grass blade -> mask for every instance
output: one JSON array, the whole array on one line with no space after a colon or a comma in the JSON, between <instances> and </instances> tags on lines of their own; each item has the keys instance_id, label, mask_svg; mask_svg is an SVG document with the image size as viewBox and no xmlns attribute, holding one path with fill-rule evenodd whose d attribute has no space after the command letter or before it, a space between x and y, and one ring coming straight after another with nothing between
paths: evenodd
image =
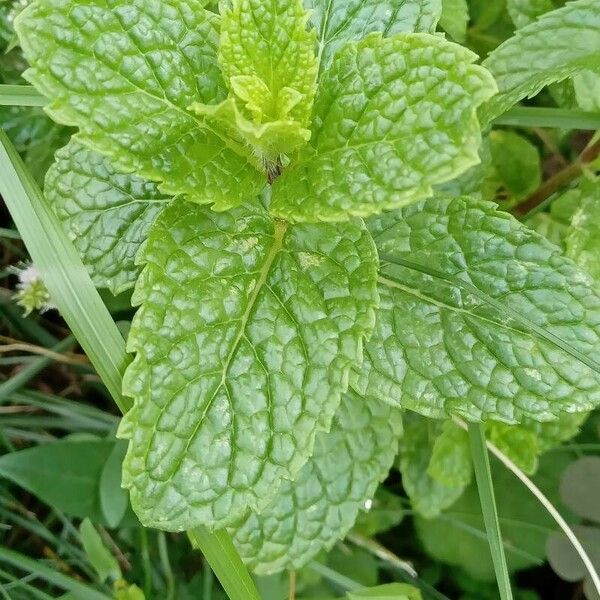
<instances>
[{"instance_id":1,"label":"grass blade","mask_svg":"<svg viewBox=\"0 0 600 600\"><path fill-rule=\"evenodd\" d=\"M600 129L600 113L566 109L538 107L515 107L496 119L494 125L507 125L521 127L533 127L590 130L595 130Z\"/></svg>"},{"instance_id":2,"label":"grass blade","mask_svg":"<svg viewBox=\"0 0 600 600\"><path fill-rule=\"evenodd\" d=\"M487 446L490 452L523 483L549 513L572 544L587 570L595 590L600 597L600 577L597 572L592 561L573 531L566 521L552 503L526 474L518 467L503 453L488 441Z\"/></svg>"},{"instance_id":3,"label":"grass blade","mask_svg":"<svg viewBox=\"0 0 600 600\"><path fill-rule=\"evenodd\" d=\"M11 106L34 106L38 107L45 106L49 101L37 91L33 86L27 85L16 85L2 84L0 87L0 105Z\"/></svg>"},{"instance_id":4,"label":"grass blade","mask_svg":"<svg viewBox=\"0 0 600 600\"><path fill-rule=\"evenodd\" d=\"M35 574L49 583L87 600L111 600L111 597L73 579L46 565L41 561L31 559L19 553L0 546L0 561L8 563L26 572Z\"/></svg>"},{"instance_id":5,"label":"grass blade","mask_svg":"<svg viewBox=\"0 0 600 600\"><path fill-rule=\"evenodd\" d=\"M469 423L468 431L474 468L480 499L484 521L501 600L512 600L512 593L498 516L484 430L484 425L477 423Z\"/></svg>"},{"instance_id":6,"label":"grass blade","mask_svg":"<svg viewBox=\"0 0 600 600\"><path fill-rule=\"evenodd\" d=\"M203 527L199 527L187 533L192 545L203 553L227 594L231 600L261 600L254 583L239 556L228 533L224 530L212 532Z\"/></svg>"},{"instance_id":7,"label":"grass blade","mask_svg":"<svg viewBox=\"0 0 600 600\"><path fill-rule=\"evenodd\" d=\"M126 412L131 404L121 396L121 378L128 361L124 340L97 292L76 250L66 236L58 219L47 204L39 188L4 132L0 130L0 192L36 266L40 271L54 303L59 307L61 314L93 364L121 411Z\"/></svg>"},{"instance_id":8,"label":"grass blade","mask_svg":"<svg viewBox=\"0 0 600 600\"><path fill-rule=\"evenodd\" d=\"M36 266L39 270L54 302L123 413L130 409L130 401L121 395L122 376L129 359L125 349L125 343L111 316L102 301L74 247L68 239L57 217L48 206L39 188L4 132L0 129L0 192ZM218 578L230 595L230 600L248 600L259 599L258 593L227 532L211 532L202 528L187 533L192 543L210 552L206 557Z\"/></svg>"}]
</instances>

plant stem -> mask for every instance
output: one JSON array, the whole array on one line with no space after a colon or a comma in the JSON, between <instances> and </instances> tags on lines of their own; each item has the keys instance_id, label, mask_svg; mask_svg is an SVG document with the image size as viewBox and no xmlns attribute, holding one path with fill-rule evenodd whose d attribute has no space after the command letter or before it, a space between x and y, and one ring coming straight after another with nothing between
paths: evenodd
<instances>
[{"instance_id":1,"label":"plant stem","mask_svg":"<svg viewBox=\"0 0 600 600\"><path fill-rule=\"evenodd\" d=\"M188 532L189 537L193 547L200 549L206 558L218 579L231 600L261 600L252 579L238 554L228 533L223 530L212 532L204 527L198 527Z\"/></svg>"},{"instance_id":2,"label":"plant stem","mask_svg":"<svg viewBox=\"0 0 600 600\"><path fill-rule=\"evenodd\" d=\"M501 116L494 120L494 125L505 125L521 127L532 127L555 128L570 129L593 130L600 129L600 113L566 109L537 107L514 107Z\"/></svg>"},{"instance_id":3,"label":"plant stem","mask_svg":"<svg viewBox=\"0 0 600 600\"><path fill-rule=\"evenodd\" d=\"M334 570L327 566L317 562L313 562L308 565L308 568L344 590L356 590L363 589L364 586L352 579Z\"/></svg>"},{"instance_id":4,"label":"plant stem","mask_svg":"<svg viewBox=\"0 0 600 600\"><path fill-rule=\"evenodd\" d=\"M47 204L39 188L5 133L0 128L0 192L36 266L40 271L54 303L57 307L122 412L128 411L132 403L121 394L122 377L129 360L125 347L125 342L99 295L79 255L67 237L57 217ZM205 555L232 600L259 600L260 597L227 532L223 531L212 533L204 528L198 528L187 533L192 543L210 553Z\"/></svg>"},{"instance_id":5,"label":"plant stem","mask_svg":"<svg viewBox=\"0 0 600 600\"><path fill-rule=\"evenodd\" d=\"M149 598L152 590L152 568L149 551L148 536L148 532L146 528L142 527L140 530L140 534L142 566L144 577L143 591L146 598Z\"/></svg>"},{"instance_id":6,"label":"plant stem","mask_svg":"<svg viewBox=\"0 0 600 600\"><path fill-rule=\"evenodd\" d=\"M512 600L512 593L498 516L485 437L484 426L478 423L469 423L468 428L472 456L484 521L501 600Z\"/></svg>"},{"instance_id":7,"label":"plant stem","mask_svg":"<svg viewBox=\"0 0 600 600\"><path fill-rule=\"evenodd\" d=\"M600 577L597 572L592 561L573 531L560 513L543 493L525 473L518 467L503 453L491 443L487 441L487 446L490 452L523 483L545 508L562 530L573 546L583 563L589 575L595 590L600 597Z\"/></svg>"},{"instance_id":8,"label":"plant stem","mask_svg":"<svg viewBox=\"0 0 600 600\"><path fill-rule=\"evenodd\" d=\"M395 568L404 571L414 578L419 577L413 566L408 562L400 558L376 541L358 534L351 532L347 535L347 540L366 550L381 560L391 565Z\"/></svg>"},{"instance_id":9,"label":"plant stem","mask_svg":"<svg viewBox=\"0 0 600 600\"><path fill-rule=\"evenodd\" d=\"M16 85L2 84L0 87L0 105L11 106L33 106L40 107L48 104L48 100L43 96L31 85Z\"/></svg>"},{"instance_id":10,"label":"plant stem","mask_svg":"<svg viewBox=\"0 0 600 600\"><path fill-rule=\"evenodd\" d=\"M296 600L296 571L292 570L289 573L288 596L288 600Z\"/></svg>"},{"instance_id":11,"label":"plant stem","mask_svg":"<svg viewBox=\"0 0 600 600\"><path fill-rule=\"evenodd\" d=\"M586 147L576 160L561 170L545 182L513 209L516 216L525 216L557 192L579 177L584 171L587 165L595 160L600 154L600 139Z\"/></svg>"},{"instance_id":12,"label":"plant stem","mask_svg":"<svg viewBox=\"0 0 600 600\"><path fill-rule=\"evenodd\" d=\"M158 549L163 571L165 577L167 590L166 600L175 600L175 578L172 569L169 557L165 533L162 531L158 531Z\"/></svg>"}]
</instances>

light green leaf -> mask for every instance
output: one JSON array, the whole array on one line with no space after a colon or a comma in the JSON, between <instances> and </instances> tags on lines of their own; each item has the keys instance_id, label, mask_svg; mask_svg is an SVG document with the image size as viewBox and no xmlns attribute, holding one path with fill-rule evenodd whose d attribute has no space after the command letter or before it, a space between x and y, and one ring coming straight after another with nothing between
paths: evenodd
<instances>
[{"instance_id":1,"label":"light green leaf","mask_svg":"<svg viewBox=\"0 0 600 600\"><path fill-rule=\"evenodd\" d=\"M118 563L116 559L106 547L99 534L90 520L87 518L82 521L79 530L82 544L89 561L98 575L100 582L104 582L107 578L118 579L121 577L121 571Z\"/></svg>"},{"instance_id":2,"label":"light green leaf","mask_svg":"<svg viewBox=\"0 0 600 600\"><path fill-rule=\"evenodd\" d=\"M552 0L506 0L506 6L509 14L516 28L519 29L528 25L540 16L545 13L552 11L555 7Z\"/></svg>"},{"instance_id":3,"label":"light green leaf","mask_svg":"<svg viewBox=\"0 0 600 600\"><path fill-rule=\"evenodd\" d=\"M579 188L579 207L574 214L564 240L567 255L575 261L580 267L588 272L594 279L600 283L600 183L593 181L583 181Z\"/></svg>"},{"instance_id":4,"label":"light green leaf","mask_svg":"<svg viewBox=\"0 0 600 600\"><path fill-rule=\"evenodd\" d=\"M476 579L490 581L494 580L494 572L480 506L480 502L476 486L472 483L461 498L446 512L434 519L427 519L417 516L414 521L418 535L428 554L438 561L455 566L459 566ZM498 463L492 463L492 473L500 524L504 539L504 546L509 570L513 571L544 563L545 557L545 544L549 532L556 529L556 525L549 513L541 508L538 500L503 466ZM572 458L567 454L561 453L542 458L539 473L532 479L555 505L559 506L558 485L560 473Z\"/></svg>"},{"instance_id":5,"label":"light green leaf","mask_svg":"<svg viewBox=\"0 0 600 600\"><path fill-rule=\"evenodd\" d=\"M413 586L407 584L394 583L383 585L368 589L364 589L347 593L348 600L422 600L422 596L419 590Z\"/></svg>"},{"instance_id":6,"label":"light green leaf","mask_svg":"<svg viewBox=\"0 0 600 600\"><path fill-rule=\"evenodd\" d=\"M522 426L532 431L536 434L538 449L538 453L541 454L552 448L556 447L565 442L573 438L579 433L581 425L585 422L589 415L588 413L574 413L562 415L558 420L549 422L541 422L529 420L525 420Z\"/></svg>"},{"instance_id":7,"label":"light green leaf","mask_svg":"<svg viewBox=\"0 0 600 600\"><path fill-rule=\"evenodd\" d=\"M568 232L570 223L573 216L581 203L581 191L576 188L567 191L556 198L551 204L549 212L538 212L525 222L527 225L559 247L564 248L564 239Z\"/></svg>"},{"instance_id":8,"label":"light green leaf","mask_svg":"<svg viewBox=\"0 0 600 600\"><path fill-rule=\"evenodd\" d=\"M479 199L489 200L494 198L496 190L494 186L494 182L490 180L489 175L492 170L492 161L489 134L483 138L479 150L479 163L473 166L468 169L458 177L441 185L436 186L434 193L453 197L467 195Z\"/></svg>"},{"instance_id":9,"label":"light green leaf","mask_svg":"<svg viewBox=\"0 0 600 600\"><path fill-rule=\"evenodd\" d=\"M483 63L491 72L497 81L500 93L481 108L480 115L483 123L488 123L522 99L536 95L544 86L561 81L585 69L600 68L600 28L597 23L600 18L600 4L595 0L577 0L567 3L564 7L542 15L538 20L517 31L515 35L493 51Z\"/></svg>"},{"instance_id":10,"label":"light green leaf","mask_svg":"<svg viewBox=\"0 0 600 600\"><path fill-rule=\"evenodd\" d=\"M600 111L600 75L592 71L583 70L572 76L572 81L568 80L550 86L550 93L558 104L567 108L579 107L587 111ZM521 28L536 20L542 14L552 11L556 7L551 0L507 0L507 9L516 27Z\"/></svg>"},{"instance_id":11,"label":"light green leaf","mask_svg":"<svg viewBox=\"0 0 600 600\"><path fill-rule=\"evenodd\" d=\"M442 447L451 455L445 458L444 464L452 469L444 475L441 481L433 477L430 472L434 448L445 427L453 428L463 433L451 423L447 425L442 421L422 418L412 413L407 413L404 422L404 435L401 442L398 467L401 472L403 485L415 511L426 518L436 517L440 512L454 503L463 493L471 475L471 461L468 452L468 440L456 435L457 446L451 447L446 444ZM433 464L433 472L440 475L441 465ZM436 461L440 460L441 448L438 447Z\"/></svg>"},{"instance_id":12,"label":"light green leaf","mask_svg":"<svg viewBox=\"0 0 600 600\"><path fill-rule=\"evenodd\" d=\"M266 164L267 172L273 165L277 165L279 156L291 153L306 144L310 138L311 132L296 121L288 119L280 119L263 123L257 123L246 117L234 98L229 98L218 105L210 105L195 103L190 106L190 110L230 132L231 136L239 136L242 141L250 145Z\"/></svg>"},{"instance_id":13,"label":"light green leaf","mask_svg":"<svg viewBox=\"0 0 600 600\"><path fill-rule=\"evenodd\" d=\"M262 115L263 121L273 121L284 118L298 122L304 126L309 122L315 92L318 63L315 53L315 31L308 31L307 24L310 15L304 8L301 0L233 0L231 6L225 9L222 16L219 58L225 77L229 80L235 77L239 86L241 77L247 85L249 77L253 79L252 90L256 92L258 86L264 87L261 92L250 95L257 110L253 113Z\"/></svg>"},{"instance_id":14,"label":"light green leaf","mask_svg":"<svg viewBox=\"0 0 600 600\"><path fill-rule=\"evenodd\" d=\"M541 162L539 152L535 145L524 137L514 132L498 130L490 132L490 148L494 173L490 177L495 180L498 197L511 204L524 198L540 185L542 178Z\"/></svg>"},{"instance_id":15,"label":"light green leaf","mask_svg":"<svg viewBox=\"0 0 600 600\"><path fill-rule=\"evenodd\" d=\"M446 421L443 425L440 433L433 445L430 462L427 468L427 474L442 484L449 486L465 486L470 483L472 476L472 467L471 454L468 437L465 432L451 421Z\"/></svg>"},{"instance_id":16,"label":"light green leaf","mask_svg":"<svg viewBox=\"0 0 600 600\"><path fill-rule=\"evenodd\" d=\"M136 403L121 424L120 434L131 439L124 466L124 485L131 489L131 502L143 524L169 530L188 529L196 524L217 528L237 522L249 508L259 510L271 500L282 478L293 478L311 455L317 429L327 430L348 381L349 370L362 361L362 341L374 324L377 258L372 241L362 221L341 224L292 226L273 220L257 201L221 214L177 200L158 217L140 258L145 265L132 300L141 306L132 323L127 349L137 355L125 375L124 390Z\"/></svg>"},{"instance_id":17,"label":"light green leaf","mask_svg":"<svg viewBox=\"0 0 600 600\"><path fill-rule=\"evenodd\" d=\"M260 514L250 513L235 527L234 541L244 561L257 573L265 574L287 569L300 569L323 549L328 550L350 530L366 501L372 498L378 485L387 475L397 451L397 439L401 430L400 415L390 407L378 401L363 399L352 392L343 396L329 433L322 432L317 436L313 455L296 477L295 482L284 482L272 502Z\"/></svg>"},{"instance_id":18,"label":"light green leaf","mask_svg":"<svg viewBox=\"0 0 600 600\"><path fill-rule=\"evenodd\" d=\"M305 4L314 11L311 20L317 32L321 70L329 67L336 52L347 43L359 41L371 33L380 32L386 37L402 32L415 32L434 33L441 13L441 0L306 0Z\"/></svg>"},{"instance_id":19,"label":"light green leaf","mask_svg":"<svg viewBox=\"0 0 600 600\"><path fill-rule=\"evenodd\" d=\"M81 127L79 137L90 147L109 157L117 168L160 183L162 193L170 195L185 193L189 199L199 203L214 203L216 208L223 209L239 203L262 188L267 180L257 169L262 167L251 154L251 150L232 140L223 132L212 129L185 109L194 102L213 102L223 100L225 92L217 60L218 16L204 9L201 0L37 0L22 12L15 25L25 55L32 67L24 74L51 102L46 110L60 123Z\"/></svg>"},{"instance_id":20,"label":"light green leaf","mask_svg":"<svg viewBox=\"0 0 600 600\"><path fill-rule=\"evenodd\" d=\"M146 600L143 591L137 586L133 584L129 584L124 581L119 581L115 586L115 600Z\"/></svg>"},{"instance_id":21,"label":"light green leaf","mask_svg":"<svg viewBox=\"0 0 600 600\"><path fill-rule=\"evenodd\" d=\"M455 41L463 43L465 39L469 20L469 7L466 0L442 0L442 12L440 21L440 25Z\"/></svg>"},{"instance_id":22,"label":"light green leaf","mask_svg":"<svg viewBox=\"0 0 600 600\"><path fill-rule=\"evenodd\" d=\"M508 425L504 423L491 421L486 424L486 436L489 441L513 461L521 470L530 475L537 471L539 450L537 437L535 432L521 426Z\"/></svg>"},{"instance_id":23,"label":"light green leaf","mask_svg":"<svg viewBox=\"0 0 600 600\"><path fill-rule=\"evenodd\" d=\"M55 162L46 175L45 195L83 259L96 286L108 288L115 295L133 286L141 270L135 264L135 256L141 244L147 236L151 224L170 199L160 192L156 184L144 180L132 174L124 174L116 171L109 160L78 142L72 141L57 153Z\"/></svg>"},{"instance_id":24,"label":"light green leaf","mask_svg":"<svg viewBox=\"0 0 600 600\"><path fill-rule=\"evenodd\" d=\"M586 111L595 112L600 112L600 73L588 70L586 70L574 76L573 82L576 100L579 107Z\"/></svg>"},{"instance_id":25,"label":"light green leaf","mask_svg":"<svg viewBox=\"0 0 600 600\"><path fill-rule=\"evenodd\" d=\"M294 221L340 221L352 215L364 216L410 203L432 194L432 186L452 179L480 160L477 151L482 137L474 109L494 93L494 83L486 70L472 63L476 57L473 53L438 36L404 33L388 39L374 33L358 43L348 44L336 57L331 67L323 76L315 104L311 146L302 152L298 162L290 166L274 183L272 209L275 215Z\"/></svg>"},{"instance_id":26,"label":"light green leaf","mask_svg":"<svg viewBox=\"0 0 600 600\"><path fill-rule=\"evenodd\" d=\"M490 419L516 424L524 419L551 421L567 413L587 411L600 403L600 366L597 361L600 331L600 297L589 277L561 254L558 248L491 204L467 198L434 198L373 219L369 224L384 263L380 271L381 304L374 333L365 347L365 360L355 386L357 391L438 419L454 414L471 421Z\"/></svg>"}]
</instances>

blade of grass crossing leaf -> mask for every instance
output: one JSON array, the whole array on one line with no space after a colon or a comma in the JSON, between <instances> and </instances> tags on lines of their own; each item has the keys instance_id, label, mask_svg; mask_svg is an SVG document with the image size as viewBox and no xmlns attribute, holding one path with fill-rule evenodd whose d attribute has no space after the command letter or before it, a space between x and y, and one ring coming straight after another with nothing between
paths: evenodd
<instances>
[{"instance_id":1,"label":"blade of grass crossing leaf","mask_svg":"<svg viewBox=\"0 0 600 600\"><path fill-rule=\"evenodd\" d=\"M45 283L54 302L86 353L123 414L130 408L130 401L121 395L122 375L128 361L124 340L101 299L75 249L68 239L57 218L47 205L41 192L5 133L0 129L0 192L35 264L42 274ZM232 600L259 600L259 595L250 577L226 532L211 532L205 529L199 529L187 533L193 545L209 553L205 556Z\"/></svg>"},{"instance_id":2,"label":"blade of grass crossing leaf","mask_svg":"<svg viewBox=\"0 0 600 600\"><path fill-rule=\"evenodd\" d=\"M523 483L555 520L566 536L572 544L587 570L595 590L600 597L600 577L597 572L592 561L579 540L571 528L559 512L550 501L522 470L518 467L503 453L491 443L487 442L487 446L490 452Z\"/></svg>"},{"instance_id":3,"label":"blade of grass crossing leaf","mask_svg":"<svg viewBox=\"0 0 600 600\"><path fill-rule=\"evenodd\" d=\"M19 553L4 547L0 547L0 561L8 563L24 571L36 574L48 582L66 591L71 592L80 598L85 598L85 600L110 600L110 596L98 591L95 589L71 578L46 565L41 561L37 560L33 560Z\"/></svg>"},{"instance_id":4,"label":"blade of grass crossing leaf","mask_svg":"<svg viewBox=\"0 0 600 600\"><path fill-rule=\"evenodd\" d=\"M97 292L83 264L71 242L67 238L58 219L47 205L36 183L4 132L0 130L0 192L36 266L41 273L53 301L59 308L62 315L93 364L122 412L126 412L131 404L121 396L121 376L128 361L124 340Z\"/></svg>"},{"instance_id":5,"label":"blade of grass crossing leaf","mask_svg":"<svg viewBox=\"0 0 600 600\"><path fill-rule=\"evenodd\" d=\"M480 499L484 521L501 600L512 600L512 593L498 516L484 431L484 425L476 423L469 423L468 430L474 468Z\"/></svg>"},{"instance_id":6,"label":"blade of grass crossing leaf","mask_svg":"<svg viewBox=\"0 0 600 600\"><path fill-rule=\"evenodd\" d=\"M49 101L37 91L33 86L27 85L16 85L2 84L0 87L0 105L11 106L45 106Z\"/></svg>"},{"instance_id":7,"label":"blade of grass crossing leaf","mask_svg":"<svg viewBox=\"0 0 600 600\"><path fill-rule=\"evenodd\" d=\"M200 527L187 533L194 547L201 550L215 572L221 584L231 600L237 599L242 600L260 600L260 597L252 580L233 544L230 536L224 531L209 532L206 528Z\"/></svg>"},{"instance_id":8,"label":"blade of grass crossing leaf","mask_svg":"<svg viewBox=\"0 0 600 600\"><path fill-rule=\"evenodd\" d=\"M600 129L600 113L566 109L539 107L516 107L511 109L501 116L494 120L494 125L505 125L521 127L532 127L553 128L570 129L593 130Z\"/></svg>"}]
</instances>

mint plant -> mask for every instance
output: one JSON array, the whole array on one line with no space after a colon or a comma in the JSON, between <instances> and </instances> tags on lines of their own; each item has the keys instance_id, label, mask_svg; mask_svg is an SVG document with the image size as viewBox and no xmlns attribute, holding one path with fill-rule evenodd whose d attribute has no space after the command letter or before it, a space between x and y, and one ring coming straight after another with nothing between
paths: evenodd
<instances>
[{"instance_id":1,"label":"mint plant","mask_svg":"<svg viewBox=\"0 0 600 600\"><path fill-rule=\"evenodd\" d=\"M199 0L34 0L17 18L15 27L30 68L24 75L49 101L46 111L59 123L79 130L58 154L45 179L45 194L82 257L96 285L117 294L134 287L132 302L138 307L126 345L133 357L123 379L123 393L133 401L118 430L128 444L122 479L142 524L169 531L227 529L245 562L258 574L299 569L346 534L396 461L415 511L431 518L460 498L473 480L468 437L455 420L484 424L486 436L526 472L535 473L540 453L576 433L587 412L600 405L600 295L586 257L594 248L594 206L589 201L553 231L567 252L486 199L486 190L504 186L516 203L535 190L541 173L534 146L515 135L487 134L488 125L518 101L570 76L594 78L598 53L597 2L578 0L531 21L546 9L510 2L510 15L522 28L478 65L475 53L435 32L443 8L436 0L229 0L216 8ZM444 4L443 25L459 42L466 34L465 6ZM502 154L517 149L531 164L523 179L513 178ZM569 83L584 97L582 78ZM559 41L565 51L548 52Z\"/></svg>"}]
</instances>

